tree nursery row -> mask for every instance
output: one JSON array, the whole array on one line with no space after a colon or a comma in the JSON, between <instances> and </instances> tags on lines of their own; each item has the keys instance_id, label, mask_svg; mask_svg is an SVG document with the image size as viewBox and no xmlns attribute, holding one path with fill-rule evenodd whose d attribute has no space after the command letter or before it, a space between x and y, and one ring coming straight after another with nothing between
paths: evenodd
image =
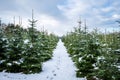
<instances>
[{"instance_id":1,"label":"tree nursery row","mask_svg":"<svg viewBox=\"0 0 120 80\"><path fill-rule=\"evenodd\" d=\"M56 35L52 34L48 34L48 32L43 30L44 31L38 31L34 28L35 26L35 21L33 20L28 22L30 22L30 27L26 29L23 28L19 25L10 24L3 26L1 24L0 29L0 71L10 72L17 73L19 72L27 74L32 73L37 73L41 71L42 71L42 63L50 59L51 59L53 51L54 50L56 46L58 41L58 37Z\"/></svg>"},{"instance_id":2,"label":"tree nursery row","mask_svg":"<svg viewBox=\"0 0 120 80\"><path fill-rule=\"evenodd\" d=\"M86 27L80 28L82 27L76 28L74 28L74 31L72 31L63 36L62 40L67 49L67 51L70 55L70 56L74 62L76 67L77 67L76 74L77 77L86 77L87 79L88 80L120 80L120 37L119 32L109 32L103 33L95 29L93 31L89 32Z\"/></svg>"}]
</instances>

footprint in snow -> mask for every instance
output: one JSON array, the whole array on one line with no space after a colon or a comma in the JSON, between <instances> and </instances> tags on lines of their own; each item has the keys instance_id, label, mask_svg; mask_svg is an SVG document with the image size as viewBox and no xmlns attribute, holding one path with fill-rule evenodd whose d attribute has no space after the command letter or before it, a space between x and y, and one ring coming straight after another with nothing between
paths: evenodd
<instances>
[{"instance_id":1,"label":"footprint in snow","mask_svg":"<svg viewBox=\"0 0 120 80\"><path fill-rule=\"evenodd\" d=\"M56 71L54 70L51 72L54 73Z\"/></svg>"},{"instance_id":2,"label":"footprint in snow","mask_svg":"<svg viewBox=\"0 0 120 80\"><path fill-rule=\"evenodd\" d=\"M56 76L56 74L52 74L55 76Z\"/></svg>"},{"instance_id":3,"label":"footprint in snow","mask_svg":"<svg viewBox=\"0 0 120 80\"><path fill-rule=\"evenodd\" d=\"M53 80L53 77L51 77L50 80Z\"/></svg>"},{"instance_id":4,"label":"footprint in snow","mask_svg":"<svg viewBox=\"0 0 120 80\"><path fill-rule=\"evenodd\" d=\"M50 76L45 77L48 79L49 77Z\"/></svg>"},{"instance_id":5,"label":"footprint in snow","mask_svg":"<svg viewBox=\"0 0 120 80\"><path fill-rule=\"evenodd\" d=\"M57 71L58 70L61 68L57 67Z\"/></svg>"},{"instance_id":6,"label":"footprint in snow","mask_svg":"<svg viewBox=\"0 0 120 80\"><path fill-rule=\"evenodd\" d=\"M6 77L8 75L5 74L4 76Z\"/></svg>"},{"instance_id":7,"label":"footprint in snow","mask_svg":"<svg viewBox=\"0 0 120 80\"><path fill-rule=\"evenodd\" d=\"M21 78L16 78L7 76L9 77L6 78L15 79L22 80L20 79L24 80ZM25 77L24 79L26 79Z\"/></svg>"}]
</instances>

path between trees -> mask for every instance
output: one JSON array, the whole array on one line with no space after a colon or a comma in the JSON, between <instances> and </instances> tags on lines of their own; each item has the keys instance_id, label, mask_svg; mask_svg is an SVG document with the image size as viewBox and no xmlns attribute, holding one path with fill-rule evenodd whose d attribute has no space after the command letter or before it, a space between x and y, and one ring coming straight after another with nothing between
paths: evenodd
<instances>
[{"instance_id":1,"label":"path between trees","mask_svg":"<svg viewBox=\"0 0 120 80\"><path fill-rule=\"evenodd\" d=\"M75 71L76 67L75 68L74 64L69 56L69 54L68 54L64 45L62 41L61 43L61 40L60 40L57 45L56 49L54 50L52 59L44 63L43 64L43 71L39 73L35 74L29 74L27 75L19 73L7 73L1 72L0 75L0 80L86 80L82 78L77 78L76 75Z\"/></svg>"}]
</instances>

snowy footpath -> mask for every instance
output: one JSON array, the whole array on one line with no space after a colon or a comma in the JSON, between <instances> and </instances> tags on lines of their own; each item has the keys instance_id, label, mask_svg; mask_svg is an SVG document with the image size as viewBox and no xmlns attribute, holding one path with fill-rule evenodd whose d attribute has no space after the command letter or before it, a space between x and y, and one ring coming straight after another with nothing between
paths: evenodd
<instances>
[{"instance_id":1,"label":"snowy footpath","mask_svg":"<svg viewBox=\"0 0 120 80\"><path fill-rule=\"evenodd\" d=\"M39 73L33 74L29 74L25 75L27 74L15 73L10 73L0 72L0 80L85 80L82 78L77 78L76 75L75 71L76 67L75 68L74 64L69 56L69 54L67 52L65 47L61 41L61 39L58 43L58 44L55 50L54 50L52 59L48 61L43 63L43 71Z\"/></svg>"}]
</instances>

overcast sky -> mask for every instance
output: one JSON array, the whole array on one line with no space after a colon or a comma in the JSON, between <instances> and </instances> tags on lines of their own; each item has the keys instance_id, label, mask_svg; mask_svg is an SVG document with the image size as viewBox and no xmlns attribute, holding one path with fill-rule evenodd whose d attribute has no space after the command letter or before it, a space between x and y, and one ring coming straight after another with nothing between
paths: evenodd
<instances>
[{"instance_id":1,"label":"overcast sky","mask_svg":"<svg viewBox=\"0 0 120 80\"><path fill-rule=\"evenodd\" d=\"M70 31L79 24L77 23L81 17L83 23L82 25L84 25L84 20L86 19L88 28L91 29L96 27L101 30L104 30L105 28L108 30L118 29L118 24L114 21L120 19L120 0L0 0L0 16L2 20L2 22L7 23L12 23L13 21L13 16L15 16L16 22L17 24L20 16L22 17L23 23L23 27L28 27L28 19L31 19L31 12L33 8L34 10L34 18L38 20L38 21L36 24L38 30L41 30L43 27L49 31L47 32L52 32L58 35L62 35L66 33L68 31Z\"/></svg>"}]
</instances>

